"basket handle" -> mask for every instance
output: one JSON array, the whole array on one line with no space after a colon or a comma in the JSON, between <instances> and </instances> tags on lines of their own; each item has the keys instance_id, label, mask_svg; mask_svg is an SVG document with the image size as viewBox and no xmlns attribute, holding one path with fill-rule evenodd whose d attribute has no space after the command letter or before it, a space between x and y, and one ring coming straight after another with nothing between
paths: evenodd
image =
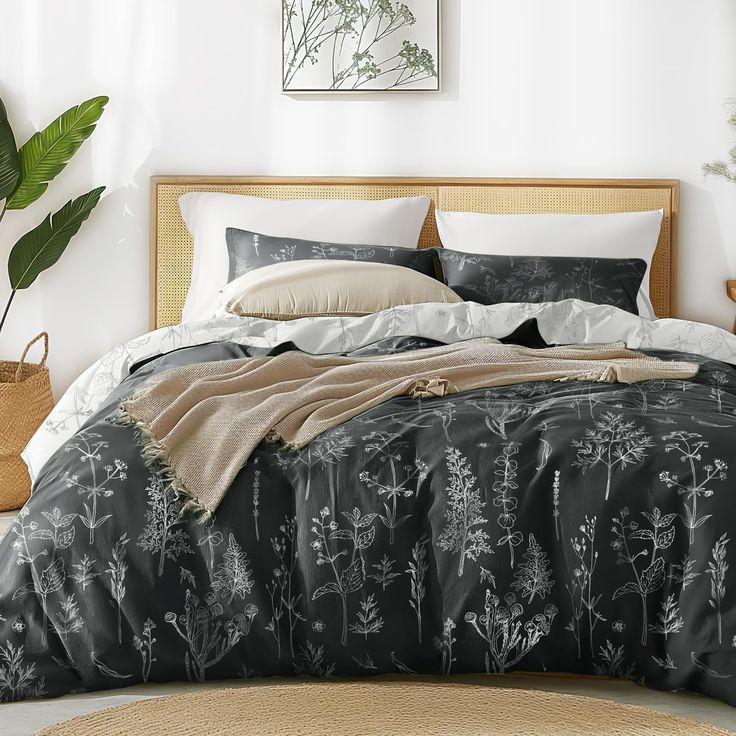
<instances>
[{"instance_id":1,"label":"basket handle","mask_svg":"<svg viewBox=\"0 0 736 736\"><path fill-rule=\"evenodd\" d=\"M31 347L40 340L44 339L44 353L39 365L44 368L48 356L49 346L49 337L47 332L42 332L28 343L21 356L15 376L16 384L21 381L24 362Z\"/></svg>"}]
</instances>

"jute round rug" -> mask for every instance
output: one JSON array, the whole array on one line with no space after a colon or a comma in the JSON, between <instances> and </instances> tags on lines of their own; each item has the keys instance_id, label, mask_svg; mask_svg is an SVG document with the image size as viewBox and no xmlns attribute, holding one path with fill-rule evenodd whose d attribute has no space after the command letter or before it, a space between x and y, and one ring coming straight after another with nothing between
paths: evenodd
<instances>
[{"instance_id":1,"label":"jute round rug","mask_svg":"<svg viewBox=\"0 0 736 736\"><path fill-rule=\"evenodd\" d=\"M578 696L539 691L456 684L396 683L315 683L220 689L141 701L79 717L40 731L39 736L270 736L588 736L724 736L728 735L721 729L635 706Z\"/></svg>"}]
</instances>

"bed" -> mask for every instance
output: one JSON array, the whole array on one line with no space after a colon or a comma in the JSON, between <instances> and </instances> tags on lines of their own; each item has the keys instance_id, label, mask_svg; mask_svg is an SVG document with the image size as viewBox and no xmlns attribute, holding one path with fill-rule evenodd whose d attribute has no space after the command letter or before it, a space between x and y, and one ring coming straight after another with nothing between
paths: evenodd
<instances>
[{"instance_id":1,"label":"bed","mask_svg":"<svg viewBox=\"0 0 736 736\"><path fill-rule=\"evenodd\" d=\"M556 671L628 679L661 690L690 689L736 705L736 610L729 561L733 525L728 478L736 421L736 338L713 327L672 319L678 185L675 181L226 179L166 177L152 180L151 331L106 355L74 384L44 426L33 496L0 543L0 700L17 700L154 683L276 676L450 675ZM656 322L612 306L573 299L532 303L422 303L354 317L326 316L277 321L246 315L179 323L192 268L192 242L176 206L179 195L192 190L239 193L284 199L380 199L399 196L428 196L432 203L419 238L420 247L438 243L433 210L506 213L553 212L584 213L664 211L649 281ZM295 353L382 362L389 356L420 356L473 340L517 356L583 343L583 350L626 343L648 369L691 365L692 376L643 380L527 381L458 393L433 393L433 386L382 401L325 431L297 451L272 441L258 444L217 506L195 505L145 446L143 426L119 421L120 409L146 387L195 366L288 360Z\"/></svg>"}]
</instances>

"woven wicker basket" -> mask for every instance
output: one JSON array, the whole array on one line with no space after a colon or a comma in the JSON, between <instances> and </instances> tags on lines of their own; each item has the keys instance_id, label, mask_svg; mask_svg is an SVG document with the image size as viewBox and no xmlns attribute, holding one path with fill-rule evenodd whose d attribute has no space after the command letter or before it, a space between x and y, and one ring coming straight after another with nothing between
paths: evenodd
<instances>
[{"instance_id":1,"label":"woven wicker basket","mask_svg":"<svg viewBox=\"0 0 736 736\"><path fill-rule=\"evenodd\" d=\"M26 347L19 362L9 361L0 361L0 511L20 508L29 497L31 484L25 463L21 460L20 453L54 406L48 370L45 365L48 354L48 334L44 332L32 340ZM25 363L30 348L42 338L44 342L44 356L39 364Z\"/></svg>"}]
</instances>

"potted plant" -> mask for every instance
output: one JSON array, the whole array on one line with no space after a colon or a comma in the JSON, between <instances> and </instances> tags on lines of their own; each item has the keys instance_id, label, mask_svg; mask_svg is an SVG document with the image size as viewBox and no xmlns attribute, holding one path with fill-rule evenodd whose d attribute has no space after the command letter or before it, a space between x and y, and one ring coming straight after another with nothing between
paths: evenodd
<instances>
[{"instance_id":1,"label":"potted plant","mask_svg":"<svg viewBox=\"0 0 736 736\"><path fill-rule=\"evenodd\" d=\"M43 130L35 133L19 150L3 103L0 99L0 223L9 211L24 209L40 198L50 183L63 169L86 139L92 134L108 101L108 97L96 97L69 109ZM53 405L49 376L45 363L48 352L48 334L42 333L29 343L19 361L0 361L0 511L20 507L30 494L30 480L19 453L43 421ZM74 236L99 202L104 187L92 190L66 203L63 207L20 238L11 249L8 261L10 296L0 316L0 335L5 324L15 296L19 290L30 287L39 274L57 262ZM43 358L39 364L25 362L29 348L42 338L45 346Z\"/></svg>"}]
</instances>

